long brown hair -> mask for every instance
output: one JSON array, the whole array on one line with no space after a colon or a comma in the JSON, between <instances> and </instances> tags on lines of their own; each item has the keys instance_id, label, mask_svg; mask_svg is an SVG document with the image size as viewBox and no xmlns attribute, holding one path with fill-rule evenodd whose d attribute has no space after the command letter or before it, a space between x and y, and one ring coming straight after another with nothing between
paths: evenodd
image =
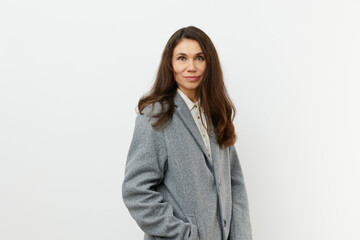
<instances>
[{"instance_id":1,"label":"long brown hair","mask_svg":"<svg viewBox=\"0 0 360 240\"><path fill-rule=\"evenodd\" d=\"M151 116L158 119L152 126L156 128L161 127L170 121L174 112L174 99L177 89L177 84L174 78L172 63L173 50L182 39L187 39L196 40L199 44L204 54L206 63L206 67L203 78L198 88L196 94L206 115L207 119L208 132L210 132L212 120L214 128L214 132L217 136L217 141L221 148L225 148L234 144L236 140L235 127L234 129L233 120L235 116L235 108L229 97L224 84L222 72L219 59L215 48L209 37L200 29L193 26L189 26L178 30L172 35L168 41L162 54L162 58L160 63L155 82L151 90L139 100L138 105L139 112L142 114L142 110L147 106L156 102L160 103L162 107L162 111ZM168 106L166 109L164 105Z\"/></svg>"}]
</instances>

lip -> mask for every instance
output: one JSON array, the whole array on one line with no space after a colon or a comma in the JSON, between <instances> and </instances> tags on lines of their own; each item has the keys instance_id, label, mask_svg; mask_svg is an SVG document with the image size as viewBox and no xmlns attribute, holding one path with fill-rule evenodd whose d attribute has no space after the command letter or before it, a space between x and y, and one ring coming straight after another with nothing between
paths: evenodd
<instances>
[{"instance_id":1,"label":"lip","mask_svg":"<svg viewBox=\"0 0 360 240\"><path fill-rule=\"evenodd\" d=\"M185 76L184 78L188 80L189 81L195 81L199 79L199 77L197 76Z\"/></svg>"}]
</instances>

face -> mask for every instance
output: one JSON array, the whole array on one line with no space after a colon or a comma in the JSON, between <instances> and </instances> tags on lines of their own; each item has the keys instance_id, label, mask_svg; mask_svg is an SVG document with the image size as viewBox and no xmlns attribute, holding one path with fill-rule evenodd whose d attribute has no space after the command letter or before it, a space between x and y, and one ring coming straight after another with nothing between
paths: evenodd
<instances>
[{"instance_id":1,"label":"face","mask_svg":"<svg viewBox=\"0 0 360 240\"><path fill-rule=\"evenodd\" d=\"M188 39L182 39L177 45L174 49L172 59L172 63L174 74L175 81L177 82L179 88L183 92L194 102L196 101L196 90L200 84L203 79L203 75L206 68L206 64L204 55L198 42L194 40Z\"/></svg>"}]
</instances>

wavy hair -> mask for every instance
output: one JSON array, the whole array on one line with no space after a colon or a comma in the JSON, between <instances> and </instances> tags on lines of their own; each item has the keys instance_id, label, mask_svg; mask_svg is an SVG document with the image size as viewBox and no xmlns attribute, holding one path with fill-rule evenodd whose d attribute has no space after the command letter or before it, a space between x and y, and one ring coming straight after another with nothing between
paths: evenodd
<instances>
[{"instance_id":1,"label":"wavy hair","mask_svg":"<svg viewBox=\"0 0 360 240\"><path fill-rule=\"evenodd\" d=\"M155 128L159 128L167 124L172 118L174 111L174 98L178 87L174 77L172 64L173 50L182 39L190 39L198 42L204 54L206 63L206 67L203 78L197 90L196 94L203 109L206 115L207 119L208 132L210 132L213 123L214 132L217 136L217 142L221 148L225 148L234 144L236 140L235 127L234 129L233 120L235 116L235 107L230 99L225 86L221 67L217 52L210 38L200 29L193 26L190 26L177 30L169 39L164 49L154 85L148 93L140 98L138 105L139 113L142 114L143 109L147 106L156 102L161 103L162 109L159 113L150 116L158 119L151 125ZM163 107L167 104L167 108Z\"/></svg>"}]
</instances>

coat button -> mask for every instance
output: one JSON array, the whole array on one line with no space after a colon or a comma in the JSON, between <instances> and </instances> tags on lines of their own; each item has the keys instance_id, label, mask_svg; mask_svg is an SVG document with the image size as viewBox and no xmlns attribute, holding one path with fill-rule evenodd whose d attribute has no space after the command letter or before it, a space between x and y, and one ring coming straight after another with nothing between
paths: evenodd
<instances>
[{"instance_id":1,"label":"coat button","mask_svg":"<svg viewBox=\"0 0 360 240\"><path fill-rule=\"evenodd\" d=\"M226 227L226 220L222 221L224 222L224 226Z\"/></svg>"}]
</instances>

